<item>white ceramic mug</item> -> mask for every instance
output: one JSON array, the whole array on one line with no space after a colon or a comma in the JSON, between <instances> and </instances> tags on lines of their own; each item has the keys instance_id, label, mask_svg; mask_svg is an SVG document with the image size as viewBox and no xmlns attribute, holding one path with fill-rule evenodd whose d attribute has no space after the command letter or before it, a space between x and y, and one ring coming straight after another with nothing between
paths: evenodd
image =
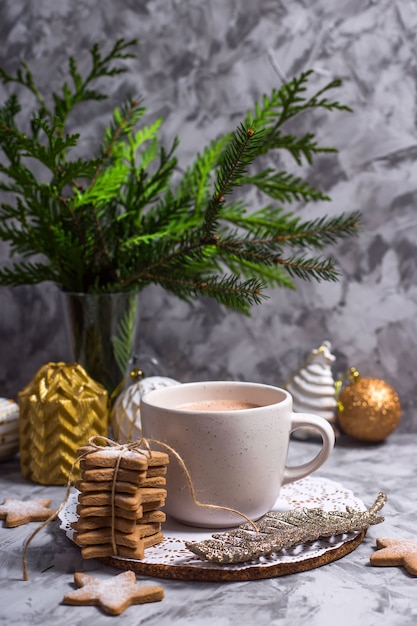
<instances>
[{"instance_id":1,"label":"white ceramic mug","mask_svg":"<svg viewBox=\"0 0 417 626\"><path fill-rule=\"evenodd\" d=\"M309 475L320 467L328 458L333 448L335 439L332 427L325 419L314 415L292 412L292 396L283 389L263 384L234 381L191 382L149 392L140 400L143 437L167 443L182 458L189 472L197 500L201 503L222 506L237 510L253 520L257 520L272 508L278 497L281 486ZM195 504L191 495L186 476L175 456L171 454L167 475L167 498L164 510L176 520L189 525L216 528L235 526L245 522L242 517L232 512L201 507ZM299 466L287 468L286 461L291 432L298 428L312 428L322 436L322 446L315 458ZM229 403L249 403L254 408L234 408ZM201 407L207 401L216 403L215 410Z\"/></svg>"}]
</instances>

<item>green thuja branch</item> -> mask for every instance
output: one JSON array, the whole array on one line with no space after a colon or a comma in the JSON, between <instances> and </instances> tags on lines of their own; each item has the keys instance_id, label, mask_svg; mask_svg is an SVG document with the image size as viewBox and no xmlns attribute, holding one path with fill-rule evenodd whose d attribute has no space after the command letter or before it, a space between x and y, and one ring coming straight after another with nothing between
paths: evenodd
<instances>
[{"instance_id":1,"label":"green thuja branch","mask_svg":"<svg viewBox=\"0 0 417 626\"><path fill-rule=\"evenodd\" d=\"M47 117L51 124L56 116L64 125L68 116L77 103L89 100L99 101L108 98L107 92L90 88L99 78L112 77L118 74L126 72L127 68L113 65L114 60L126 60L135 56L127 50L137 43L136 39L129 41L118 39L109 53L103 57L98 43L94 44L90 50L91 68L88 74L84 78L79 71L76 60L71 56L68 61L69 74L72 80L72 86L66 81L62 86L61 93L52 93L53 105L48 105L46 100L36 85L32 72L25 61L21 61L21 66L17 70L15 75L11 75L4 68L0 68L0 78L4 84L15 83L25 88L34 95L40 107L35 116L40 119ZM35 135L36 128L32 127Z\"/></svg>"},{"instance_id":2,"label":"green thuja branch","mask_svg":"<svg viewBox=\"0 0 417 626\"><path fill-rule=\"evenodd\" d=\"M72 56L68 62L68 78L55 93L44 95L36 84L30 68L23 62L14 75L0 68L0 79L9 88L15 85L30 92L36 101L28 134L20 125L22 113L18 95L11 93L0 108L0 194L7 194L0 199L0 239L8 243L15 260L0 268L0 285L32 284L51 279L66 291L93 293L138 290L153 282L191 303L197 296L206 296L246 314L265 297L265 286L295 288L295 279L335 280L339 273L331 257L309 254L357 233L360 217L358 213L302 220L296 212L296 203L329 202L330 198L297 173L264 165L267 154L273 160L277 151L287 151L297 165L313 163L316 156L336 149L321 145L314 133L286 133L286 126L294 117L316 110L330 114L349 111L348 107L330 98L330 92L342 85L335 80L309 94L312 72L305 72L259 100L236 129L212 140L182 172L177 163L178 137L168 149L160 139L162 119L148 119L148 112L140 99L130 99L113 110L97 154L81 156L77 152L80 135L69 126L70 113L87 101L101 101L107 97L109 81L127 69L119 63L134 57L132 49L136 42L119 39L105 55L97 43L90 49L90 68L83 74ZM245 200L249 188L255 189L259 198L268 198L264 207L254 210ZM123 345L115 346L123 358ZM43 257L32 261L34 255Z\"/></svg>"}]
</instances>

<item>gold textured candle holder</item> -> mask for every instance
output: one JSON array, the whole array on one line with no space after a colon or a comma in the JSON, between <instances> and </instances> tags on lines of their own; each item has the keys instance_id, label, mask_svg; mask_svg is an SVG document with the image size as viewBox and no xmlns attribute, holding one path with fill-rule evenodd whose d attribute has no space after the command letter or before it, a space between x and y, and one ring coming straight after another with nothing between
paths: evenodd
<instances>
[{"instance_id":1,"label":"gold textured candle holder","mask_svg":"<svg viewBox=\"0 0 417 626\"><path fill-rule=\"evenodd\" d=\"M104 387L89 377L82 366L76 363L68 364L59 362L48 364L40 368L34 378L18 395L18 402L20 410L19 432L20 448L20 463L22 475L26 478L44 485L59 485L66 484L75 460L77 449L88 442L89 438L96 435L107 436L109 419L108 394ZM75 466L71 475L74 480L80 477L79 467Z\"/></svg>"}]
</instances>

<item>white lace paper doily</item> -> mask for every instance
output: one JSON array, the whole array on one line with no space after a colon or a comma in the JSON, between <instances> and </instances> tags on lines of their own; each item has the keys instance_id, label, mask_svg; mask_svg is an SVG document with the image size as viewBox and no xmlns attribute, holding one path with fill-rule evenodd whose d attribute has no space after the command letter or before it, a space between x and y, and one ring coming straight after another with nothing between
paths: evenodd
<instances>
[{"instance_id":1,"label":"white lace paper doily","mask_svg":"<svg viewBox=\"0 0 417 626\"><path fill-rule=\"evenodd\" d=\"M199 541L209 538L215 532L222 532L218 529L214 530L189 527L168 518L162 528L164 539L161 543L146 550L144 559L133 562L139 564L145 573L151 570L151 566L162 566L171 571L172 577L164 573L164 577L181 578L175 574L175 569L193 568L202 569L243 570L247 568L266 568L283 564L295 563L323 556L327 551L335 550L356 537L360 533L354 532L334 537L325 538L312 542L295 546L249 562L238 564L219 565L201 560L184 546L186 541ZM366 510L364 503L349 490L340 484L325 478L309 477L282 487L280 496L272 510L280 512L296 508L319 508L325 511L345 511L347 506L361 511ZM71 494L65 507L60 513L61 527L70 539L74 539L71 523L77 520L76 508L78 499L78 491ZM125 562L131 560L118 557L110 557L113 562L120 561L121 569L128 569Z\"/></svg>"}]
</instances>

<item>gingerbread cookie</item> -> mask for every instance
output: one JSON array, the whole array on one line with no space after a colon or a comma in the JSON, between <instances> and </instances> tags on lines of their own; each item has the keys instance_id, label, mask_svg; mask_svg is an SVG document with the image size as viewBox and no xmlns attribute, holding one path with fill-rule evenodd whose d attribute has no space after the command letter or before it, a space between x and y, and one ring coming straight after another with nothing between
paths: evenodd
<instances>
[{"instance_id":1,"label":"gingerbread cookie","mask_svg":"<svg viewBox=\"0 0 417 626\"><path fill-rule=\"evenodd\" d=\"M156 510L164 506L165 504L165 499L157 499L159 500L154 500L142 503L142 508L143 512L142 517L147 512L152 512L150 511Z\"/></svg>"},{"instance_id":2,"label":"gingerbread cookie","mask_svg":"<svg viewBox=\"0 0 417 626\"><path fill-rule=\"evenodd\" d=\"M149 452L147 458L148 464L148 471L152 471L152 469L159 472L161 467L166 467L169 462L169 454L159 451L155 451L153 450Z\"/></svg>"},{"instance_id":3,"label":"gingerbread cookie","mask_svg":"<svg viewBox=\"0 0 417 626\"><path fill-rule=\"evenodd\" d=\"M151 510L143 513L140 521L143 523L158 522L162 523L166 521L166 515L163 511L156 509L155 510Z\"/></svg>"},{"instance_id":4,"label":"gingerbread cookie","mask_svg":"<svg viewBox=\"0 0 417 626\"><path fill-rule=\"evenodd\" d=\"M163 533L155 533L151 535L140 539L135 547L127 547L120 544L116 546L116 555L112 543L100 544L95 544L82 547L81 550L82 556L87 559L94 558L99 558L110 557L110 556L136 560L141 560L144 558L145 550L159 543L163 540Z\"/></svg>"},{"instance_id":5,"label":"gingerbread cookie","mask_svg":"<svg viewBox=\"0 0 417 626\"><path fill-rule=\"evenodd\" d=\"M89 467L82 459L80 466L84 480L89 481L113 481L114 478L115 468L109 468ZM120 468L117 471L117 479L121 481L128 482L131 484L138 485L142 483L146 478L147 474L147 470L143 468L142 470L132 470Z\"/></svg>"},{"instance_id":6,"label":"gingerbread cookie","mask_svg":"<svg viewBox=\"0 0 417 626\"><path fill-rule=\"evenodd\" d=\"M167 469L166 465L156 465L154 466L149 466L147 470L146 475L149 479L149 477L162 476L166 475L167 471Z\"/></svg>"},{"instance_id":7,"label":"gingerbread cookie","mask_svg":"<svg viewBox=\"0 0 417 626\"><path fill-rule=\"evenodd\" d=\"M132 605L141 604L149 602L161 601L164 596L163 587L138 584L134 572L130 571L126 571L108 580L99 580L86 574L78 572L74 574L74 582L79 589L73 592L66 594L63 599L64 604L83 606L93 605L99 606L106 612L111 615L119 615L127 608Z\"/></svg>"},{"instance_id":8,"label":"gingerbread cookie","mask_svg":"<svg viewBox=\"0 0 417 626\"><path fill-rule=\"evenodd\" d=\"M113 512L111 504L105 506L101 505L97 506L91 506L87 505L85 506L78 504L76 510L79 517L89 517L94 516L105 517L110 516L111 518ZM119 507L115 507L114 512L115 516L124 519L128 519L136 521L138 519L142 516L143 510L141 506L136 510L132 510L124 509Z\"/></svg>"},{"instance_id":9,"label":"gingerbread cookie","mask_svg":"<svg viewBox=\"0 0 417 626\"><path fill-rule=\"evenodd\" d=\"M96 448L92 446L85 446L78 449L77 454L79 456L83 455L84 467L114 468L117 466L123 469L138 471L146 471L148 465L148 461L145 454L135 450L124 450L122 456L119 447L108 446L100 448Z\"/></svg>"},{"instance_id":10,"label":"gingerbread cookie","mask_svg":"<svg viewBox=\"0 0 417 626\"><path fill-rule=\"evenodd\" d=\"M131 533L125 533L121 531L115 531L113 533L111 528L98 528L86 531L81 531L77 530L74 535L74 539L77 544L82 547L92 545L108 544L111 543L113 534L115 542L119 546L124 546L134 548L139 544L141 537L137 524Z\"/></svg>"},{"instance_id":11,"label":"gingerbread cookie","mask_svg":"<svg viewBox=\"0 0 417 626\"><path fill-rule=\"evenodd\" d=\"M82 492L86 492L105 491L110 492L114 489L119 493L132 494L136 494L137 492L138 485L129 482L116 480L113 484L113 481L110 481L80 480L75 482L75 488Z\"/></svg>"},{"instance_id":12,"label":"gingerbread cookie","mask_svg":"<svg viewBox=\"0 0 417 626\"><path fill-rule=\"evenodd\" d=\"M417 539L404 539L382 538L378 538L376 542L378 550L370 557L370 564L376 566L404 566L411 576L417 576Z\"/></svg>"},{"instance_id":13,"label":"gingerbread cookie","mask_svg":"<svg viewBox=\"0 0 417 626\"><path fill-rule=\"evenodd\" d=\"M111 505L113 501L113 496L111 491L102 491L90 492L81 492L78 498L79 503L84 506L91 506L93 507ZM133 494L118 493L116 490L114 497L114 505L122 510L137 511L142 503L142 497L139 491Z\"/></svg>"},{"instance_id":14,"label":"gingerbread cookie","mask_svg":"<svg viewBox=\"0 0 417 626\"><path fill-rule=\"evenodd\" d=\"M74 535L74 540L78 545L83 546L111 543L113 534L116 543L119 546L134 547L138 544L142 538L158 533L161 525L157 523L149 524L137 524L132 532L128 533L121 531L114 530L114 534L110 527L89 529L90 530L80 530L79 527Z\"/></svg>"},{"instance_id":15,"label":"gingerbread cookie","mask_svg":"<svg viewBox=\"0 0 417 626\"><path fill-rule=\"evenodd\" d=\"M168 454L162 452L154 451L148 453L148 451L135 449L129 450L124 450L122 456L119 447L115 446L109 446L98 449L92 446L84 446L78 450L78 456L85 455L83 458L85 466L103 467L108 468L115 468L118 464L121 469L135 470L138 471L145 470L149 467L164 466L168 464L169 460Z\"/></svg>"},{"instance_id":16,"label":"gingerbread cookie","mask_svg":"<svg viewBox=\"0 0 417 626\"><path fill-rule=\"evenodd\" d=\"M166 478L163 476L152 476L148 477L148 475L141 483L141 487L162 487L166 485Z\"/></svg>"},{"instance_id":17,"label":"gingerbread cookie","mask_svg":"<svg viewBox=\"0 0 417 626\"><path fill-rule=\"evenodd\" d=\"M135 519L128 519L115 516L113 521L111 514L110 516L82 516L77 519L77 521L71 523L71 527L76 531L81 532L91 530L95 530L99 528L111 528L113 524L116 531L121 531L128 534L134 531L137 524Z\"/></svg>"},{"instance_id":18,"label":"gingerbread cookie","mask_svg":"<svg viewBox=\"0 0 417 626\"><path fill-rule=\"evenodd\" d=\"M3 505L0 506L0 519L5 519L5 524L7 528L16 527L32 521L46 521L54 512L54 510L49 508L51 500L47 498L29 501L24 501L12 498L6 498Z\"/></svg>"}]
</instances>

